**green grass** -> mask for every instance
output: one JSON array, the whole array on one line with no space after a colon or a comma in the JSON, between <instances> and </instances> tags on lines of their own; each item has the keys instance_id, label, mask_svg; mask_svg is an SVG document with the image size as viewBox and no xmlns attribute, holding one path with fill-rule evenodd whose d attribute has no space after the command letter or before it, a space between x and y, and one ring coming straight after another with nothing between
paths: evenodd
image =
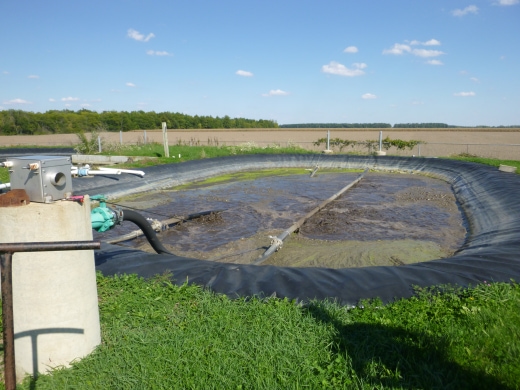
<instances>
[{"instance_id":1,"label":"green grass","mask_svg":"<svg viewBox=\"0 0 520 390\"><path fill-rule=\"evenodd\" d=\"M517 167L516 173L520 175L520 161L514 160L504 160L487 158L468 155L458 156L450 157L450 159L462 161L473 162L492 166L499 167L500 164L505 165Z\"/></svg>"},{"instance_id":2,"label":"green grass","mask_svg":"<svg viewBox=\"0 0 520 390\"><path fill-rule=\"evenodd\" d=\"M362 302L362 306L352 309L324 301L302 305L286 299L230 299L190 285L174 286L166 276L145 280L136 276L104 277L98 274L98 285L103 341L96 351L68 369L59 369L34 381L27 379L20 389L261 389L384 389L416 388L421 389L520 389L520 286L515 283L485 283L470 289L421 290L415 297L384 305L377 301Z\"/></svg>"}]
</instances>

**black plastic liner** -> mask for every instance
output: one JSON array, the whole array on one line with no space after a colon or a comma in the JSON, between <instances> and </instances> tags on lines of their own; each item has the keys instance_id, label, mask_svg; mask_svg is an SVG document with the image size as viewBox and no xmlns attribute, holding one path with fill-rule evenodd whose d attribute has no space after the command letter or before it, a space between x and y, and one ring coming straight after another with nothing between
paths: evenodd
<instances>
[{"instance_id":1,"label":"black plastic liner","mask_svg":"<svg viewBox=\"0 0 520 390\"><path fill-rule=\"evenodd\" d=\"M520 280L520 175L502 172L493 167L444 159L332 155L251 155L202 160L145 168L145 179L129 175L116 177L100 177L75 179L73 185L76 194L104 194L110 198L141 192L156 190L232 172L280 167L325 168L371 168L385 170L398 170L433 175L450 183L470 225L470 232L462 248L453 257L408 265L339 269L317 268L298 268L229 264L165 255L153 254L106 244L96 253L96 268L106 275L133 273L146 277L171 271L174 283L194 283L231 297L268 296L286 297L303 301L314 299L333 299L344 305L357 305L361 299L378 297L385 302L414 295L413 285L423 287L448 284L466 286L484 282L507 282Z\"/></svg>"}]
</instances>

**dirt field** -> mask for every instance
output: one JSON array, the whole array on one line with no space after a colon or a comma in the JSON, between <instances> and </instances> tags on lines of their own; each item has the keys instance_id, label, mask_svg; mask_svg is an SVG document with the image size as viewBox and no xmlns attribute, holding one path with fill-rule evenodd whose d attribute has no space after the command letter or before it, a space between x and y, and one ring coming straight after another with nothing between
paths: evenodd
<instances>
[{"instance_id":1,"label":"dirt field","mask_svg":"<svg viewBox=\"0 0 520 390\"><path fill-rule=\"evenodd\" d=\"M384 138L421 141L425 143L410 150L400 151L390 150L388 154L425 156L429 157L454 155L464 153L485 157L520 160L520 128L510 129L467 129L421 129L413 130L382 129ZM284 146L295 145L318 151L326 149L324 145L316 147L313 143L319 139L327 137L327 129L248 129L236 130L216 129L214 130L168 130L168 139L171 146L179 143L195 145L237 145L245 143L253 143L259 146L276 145ZM69 146L78 143L78 137L73 134L22 136L0 136L0 146L29 145L36 145L47 146L62 145ZM149 142L155 142L162 143L162 130L147 130L118 133L101 133L101 137L104 142L119 143L134 144ZM360 129L330 129L330 139L338 138L345 140L365 141L379 139L379 129L364 130ZM349 147L342 151L369 152L366 148L353 149Z\"/></svg>"}]
</instances>

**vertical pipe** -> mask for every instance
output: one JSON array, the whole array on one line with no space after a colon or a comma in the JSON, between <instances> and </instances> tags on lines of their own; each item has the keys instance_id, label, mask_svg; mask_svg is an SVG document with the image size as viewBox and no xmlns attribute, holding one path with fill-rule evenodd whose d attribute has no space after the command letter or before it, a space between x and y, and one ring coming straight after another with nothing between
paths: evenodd
<instances>
[{"instance_id":1,"label":"vertical pipe","mask_svg":"<svg viewBox=\"0 0 520 390\"><path fill-rule=\"evenodd\" d=\"M327 130L327 150L330 150L330 130Z\"/></svg>"},{"instance_id":2,"label":"vertical pipe","mask_svg":"<svg viewBox=\"0 0 520 390\"><path fill-rule=\"evenodd\" d=\"M122 132L121 130L119 136L120 134L120 144L123 145L123 137Z\"/></svg>"},{"instance_id":3,"label":"vertical pipe","mask_svg":"<svg viewBox=\"0 0 520 390\"><path fill-rule=\"evenodd\" d=\"M379 152L383 151L382 150L382 133L384 132L380 131L379 136Z\"/></svg>"},{"instance_id":4,"label":"vertical pipe","mask_svg":"<svg viewBox=\"0 0 520 390\"><path fill-rule=\"evenodd\" d=\"M421 143L419 143L418 146L418 155L420 158L421 154Z\"/></svg>"},{"instance_id":5,"label":"vertical pipe","mask_svg":"<svg viewBox=\"0 0 520 390\"><path fill-rule=\"evenodd\" d=\"M144 131L144 143L146 146L147 142L147 133L145 129Z\"/></svg>"},{"instance_id":6,"label":"vertical pipe","mask_svg":"<svg viewBox=\"0 0 520 390\"><path fill-rule=\"evenodd\" d=\"M101 143L101 139L99 135L97 139L98 141L98 150L100 154L102 151Z\"/></svg>"},{"instance_id":7,"label":"vertical pipe","mask_svg":"<svg viewBox=\"0 0 520 390\"><path fill-rule=\"evenodd\" d=\"M1 263L1 283L2 305L3 335L4 361L4 368L5 386L6 390L14 390L16 386L15 355L14 342L13 298L12 291L12 253L8 252L0 255Z\"/></svg>"}]
</instances>

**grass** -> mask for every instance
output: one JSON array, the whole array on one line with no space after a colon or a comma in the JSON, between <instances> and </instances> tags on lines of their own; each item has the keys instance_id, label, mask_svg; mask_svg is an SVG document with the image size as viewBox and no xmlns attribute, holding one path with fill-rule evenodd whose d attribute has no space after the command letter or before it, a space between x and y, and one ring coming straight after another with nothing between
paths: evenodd
<instances>
[{"instance_id":1,"label":"grass","mask_svg":"<svg viewBox=\"0 0 520 390\"><path fill-rule=\"evenodd\" d=\"M403 388L434 389L520 389L520 286L516 283L486 283L464 290L450 289L418 290L415 297L383 305L377 301L363 301L361 306L349 309L329 301L317 301L302 305L286 299L230 299L190 285L174 286L167 275L146 280L133 275L106 278L98 274L98 286L103 342L95 352L67 369L58 369L35 380L26 379L20 389L251 389L338 389L398 389Z\"/></svg>"}]
</instances>

